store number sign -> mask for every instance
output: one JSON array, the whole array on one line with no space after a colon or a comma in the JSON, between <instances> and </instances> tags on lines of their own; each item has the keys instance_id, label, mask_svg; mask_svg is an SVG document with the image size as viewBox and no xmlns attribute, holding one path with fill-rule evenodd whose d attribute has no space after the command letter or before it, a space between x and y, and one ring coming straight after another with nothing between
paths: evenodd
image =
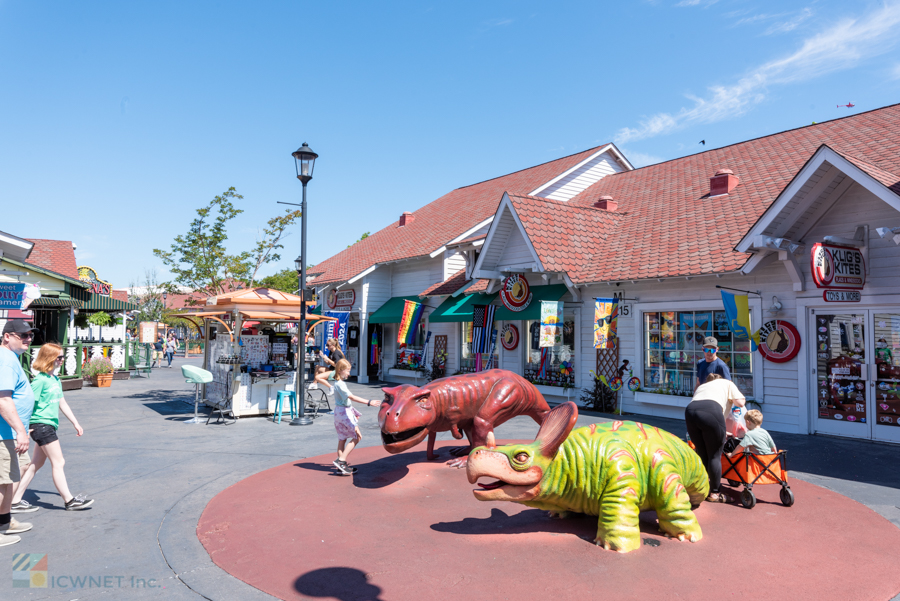
<instances>
[{"instance_id":1,"label":"store number sign","mask_svg":"<svg viewBox=\"0 0 900 601\"><path fill-rule=\"evenodd\" d=\"M811 270L814 282L818 288L861 290L865 286L866 272L864 258L859 249L818 243L813 246L811 253Z\"/></svg>"}]
</instances>

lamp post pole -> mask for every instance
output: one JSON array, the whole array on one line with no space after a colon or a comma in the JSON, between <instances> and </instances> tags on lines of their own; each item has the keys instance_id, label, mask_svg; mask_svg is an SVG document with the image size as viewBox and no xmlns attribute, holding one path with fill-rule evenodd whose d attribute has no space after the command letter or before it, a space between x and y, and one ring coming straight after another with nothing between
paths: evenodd
<instances>
[{"instance_id":1,"label":"lamp post pole","mask_svg":"<svg viewBox=\"0 0 900 601\"><path fill-rule=\"evenodd\" d=\"M305 410L306 384L306 341L307 315L306 270L307 256L306 252L307 236L307 209L306 190L308 182L312 179L314 164L318 155L311 150L305 142L300 149L291 154L295 159L297 171L297 177L302 183L301 226L301 248L300 263L298 271L300 280L299 287L302 300L300 324L297 335L298 341L298 349L297 386L298 417L292 421L290 425L307 425L312 424L312 419L307 416Z\"/></svg>"}]
</instances>

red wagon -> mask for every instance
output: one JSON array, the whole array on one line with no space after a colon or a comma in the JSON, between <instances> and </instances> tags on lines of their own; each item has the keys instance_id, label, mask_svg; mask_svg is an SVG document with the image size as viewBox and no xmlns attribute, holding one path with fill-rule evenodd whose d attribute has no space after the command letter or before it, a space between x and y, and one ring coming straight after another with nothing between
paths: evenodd
<instances>
[{"instance_id":1,"label":"red wagon","mask_svg":"<svg viewBox=\"0 0 900 601\"><path fill-rule=\"evenodd\" d=\"M788 508L794 504L794 496L789 486L786 463L786 450L780 450L776 454L758 455L745 450L743 453L732 456L722 455L722 476L733 487L744 486L741 496L741 502L743 506L750 509L756 505L756 498L752 490L754 485L775 484L780 484L782 488L779 494L782 504Z\"/></svg>"}]
</instances>

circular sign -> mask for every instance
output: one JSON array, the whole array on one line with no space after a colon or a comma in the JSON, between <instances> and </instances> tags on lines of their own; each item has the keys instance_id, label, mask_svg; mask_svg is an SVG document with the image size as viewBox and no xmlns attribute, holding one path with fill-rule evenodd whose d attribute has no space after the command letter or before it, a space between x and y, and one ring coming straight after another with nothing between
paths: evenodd
<instances>
[{"instance_id":1,"label":"circular sign","mask_svg":"<svg viewBox=\"0 0 900 601\"><path fill-rule=\"evenodd\" d=\"M517 348L519 341L519 335L518 328L512 324L507 324L502 328L500 336L501 336L501 342L504 349L512 351Z\"/></svg>"},{"instance_id":2,"label":"circular sign","mask_svg":"<svg viewBox=\"0 0 900 601\"><path fill-rule=\"evenodd\" d=\"M801 347L801 341L799 333L795 326L789 322L778 320L774 320L763 324L759 331L760 343L758 349L765 359L777 363L784 363L796 357Z\"/></svg>"},{"instance_id":3,"label":"circular sign","mask_svg":"<svg viewBox=\"0 0 900 601\"><path fill-rule=\"evenodd\" d=\"M522 311L530 304L532 297L529 285L523 274L510 274L504 281L499 294L503 305L512 311Z\"/></svg>"},{"instance_id":4,"label":"circular sign","mask_svg":"<svg viewBox=\"0 0 900 601\"><path fill-rule=\"evenodd\" d=\"M333 289L328 292L327 301L328 306L330 309L334 309L336 305L336 291Z\"/></svg>"},{"instance_id":5,"label":"circular sign","mask_svg":"<svg viewBox=\"0 0 900 601\"><path fill-rule=\"evenodd\" d=\"M816 245L812 259L812 266L814 273L814 279L825 285L829 285L832 281L834 277L834 262L830 251L827 247L820 245Z\"/></svg>"}]
</instances>

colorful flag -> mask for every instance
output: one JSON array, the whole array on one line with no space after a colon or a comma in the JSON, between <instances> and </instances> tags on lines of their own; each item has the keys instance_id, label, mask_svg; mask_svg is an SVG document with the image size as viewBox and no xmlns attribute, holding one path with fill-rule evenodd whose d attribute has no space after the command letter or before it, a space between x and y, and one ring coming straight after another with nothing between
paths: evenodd
<instances>
[{"instance_id":1,"label":"colorful flag","mask_svg":"<svg viewBox=\"0 0 900 601\"><path fill-rule=\"evenodd\" d=\"M497 335L497 330L493 328L491 336L491 340L489 350L489 354L488 363L486 369L492 369L494 366L494 354L496 345Z\"/></svg>"},{"instance_id":2,"label":"colorful flag","mask_svg":"<svg viewBox=\"0 0 900 601\"><path fill-rule=\"evenodd\" d=\"M751 333L751 329L748 297L745 295L735 295L722 290L721 294L725 310L734 339L739 340L751 340L751 351L757 350L759 339L758 332Z\"/></svg>"},{"instance_id":3,"label":"colorful flag","mask_svg":"<svg viewBox=\"0 0 900 601\"><path fill-rule=\"evenodd\" d=\"M428 330L426 337L423 349L418 365L423 367L426 366L426 361L428 348L432 332Z\"/></svg>"},{"instance_id":4,"label":"colorful flag","mask_svg":"<svg viewBox=\"0 0 900 601\"><path fill-rule=\"evenodd\" d=\"M539 347L544 348L551 347L562 344L563 307L563 303L558 301L541 301L541 322L539 343Z\"/></svg>"},{"instance_id":5,"label":"colorful flag","mask_svg":"<svg viewBox=\"0 0 900 601\"><path fill-rule=\"evenodd\" d=\"M618 298L595 298L595 305L594 332L594 348L603 349L611 349L616 348L617 342L617 338Z\"/></svg>"},{"instance_id":6,"label":"colorful flag","mask_svg":"<svg viewBox=\"0 0 900 601\"><path fill-rule=\"evenodd\" d=\"M490 337L496 306L492 305L473 305L473 325L471 351L474 353L483 353L488 351Z\"/></svg>"},{"instance_id":7,"label":"colorful flag","mask_svg":"<svg viewBox=\"0 0 900 601\"><path fill-rule=\"evenodd\" d=\"M403 344L412 345L415 339L416 332L424 311L424 305L410 300L405 300L404 310L401 319L398 334L398 344Z\"/></svg>"}]
</instances>

